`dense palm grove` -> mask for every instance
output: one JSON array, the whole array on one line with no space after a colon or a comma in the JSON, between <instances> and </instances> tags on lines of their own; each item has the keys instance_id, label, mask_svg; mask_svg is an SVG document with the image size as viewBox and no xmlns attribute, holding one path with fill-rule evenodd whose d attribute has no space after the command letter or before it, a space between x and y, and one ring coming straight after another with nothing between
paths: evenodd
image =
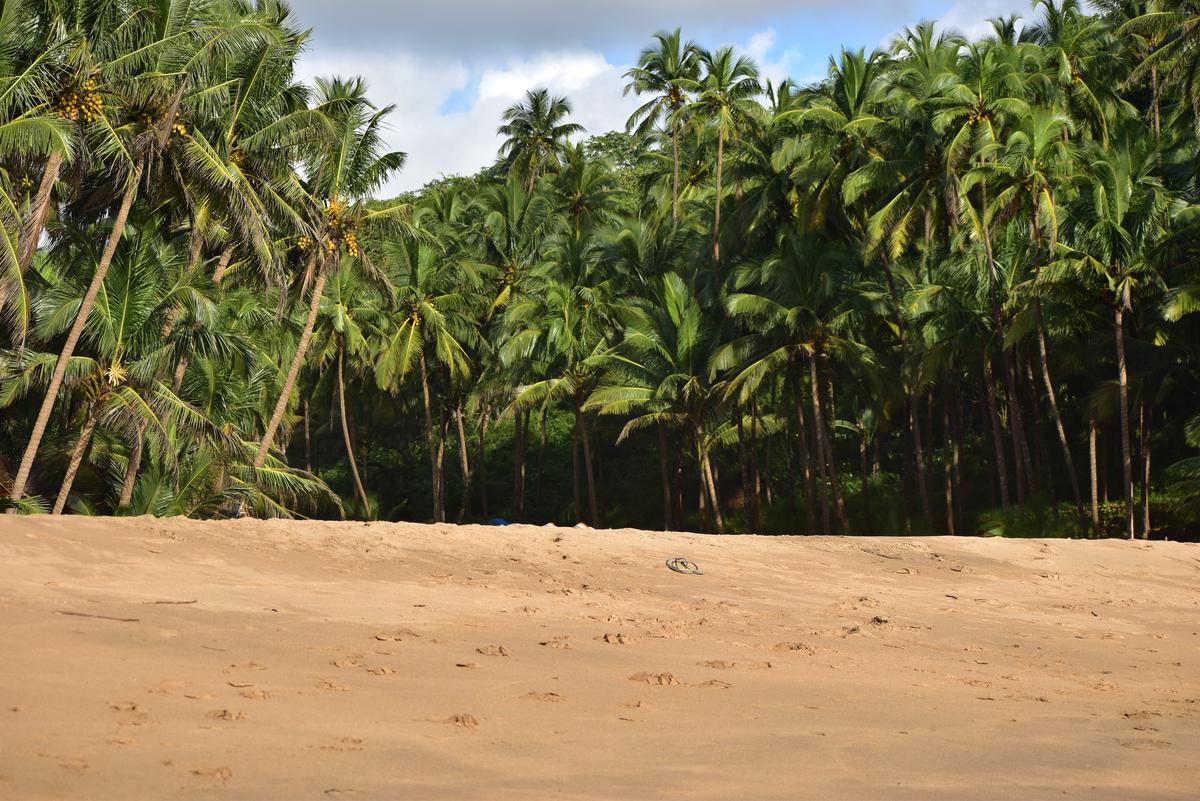
<instances>
[{"instance_id":1,"label":"dense palm grove","mask_svg":"<svg viewBox=\"0 0 1200 801\"><path fill-rule=\"evenodd\" d=\"M1093 16L1071 0L1038 3L1028 24L997 19L992 36L973 43L924 23L901 33L885 52L841 52L818 84L770 83L732 49L706 50L673 31L658 34L625 78L641 104L626 130L589 138L571 119L570 100L539 89L504 113L498 162L474 177L445 179L389 203L371 198L405 162L381 140L391 109L373 106L360 79L330 78L305 87L292 74L307 35L276 0L0 0L0 486L11 510L162 515L292 515L448 521L492 518L734 531L975 533L1144 536L1196 526L1200 482L1200 290L1196 232L1200 110L1200 5L1110 0Z\"/></svg>"}]
</instances>

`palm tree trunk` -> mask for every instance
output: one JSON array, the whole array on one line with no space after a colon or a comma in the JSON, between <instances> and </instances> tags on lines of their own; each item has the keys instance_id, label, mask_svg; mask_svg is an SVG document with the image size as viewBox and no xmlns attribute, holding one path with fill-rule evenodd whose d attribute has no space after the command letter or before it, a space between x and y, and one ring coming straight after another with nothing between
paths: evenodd
<instances>
[{"instance_id":1,"label":"palm tree trunk","mask_svg":"<svg viewBox=\"0 0 1200 801\"><path fill-rule=\"evenodd\" d=\"M339 413L344 441L352 475L355 492L362 506L365 515L368 520L373 516L369 501L362 483L355 456L348 423L346 409L344 383L344 349L339 342L337 374Z\"/></svg>"},{"instance_id":2,"label":"palm tree trunk","mask_svg":"<svg viewBox=\"0 0 1200 801\"><path fill-rule=\"evenodd\" d=\"M718 492L708 452L704 442L705 437L702 427L697 425L695 429L696 445L701 477L702 494L707 496L708 504L711 511L716 533L725 534L725 525L719 502Z\"/></svg>"},{"instance_id":3,"label":"palm tree trunk","mask_svg":"<svg viewBox=\"0 0 1200 801\"><path fill-rule=\"evenodd\" d=\"M143 420L138 425L134 438L128 463L117 506L117 510L125 510L130 506L138 472L142 458L145 434L148 423Z\"/></svg>"},{"instance_id":4,"label":"palm tree trunk","mask_svg":"<svg viewBox=\"0 0 1200 801\"><path fill-rule=\"evenodd\" d=\"M811 457L811 452L808 442L800 379L797 374L794 382L795 386L794 390L798 440L798 447L805 488L805 497L807 529L806 533L811 534L817 530L816 521L816 489Z\"/></svg>"},{"instance_id":5,"label":"palm tree trunk","mask_svg":"<svg viewBox=\"0 0 1200 801\"><path fill-rule=\"evenodd\" d=\"M490 417L490 409L485 405L482 410L479 428L476 460L475 460L480 496L480 511L483 517L488 517L488 503L486 473L486 435Z\"/></svg>"},{"instance_id":6,"label":"palm tree trunk","mask_svg":"<svg viewBox=\"0 0 1200 801\"><path fill-rule=\"evenodd\" d=\"M1152 429L1153 405L1144 399L1139 408L1139 422L1142 469L1141 484L1141 517L1141 533L1143 539L1149 539L1151 531L1150 500L1151 452L1150 434Z\"/></svg>"},{"instance_id":7,"label":"palm tree trunk","mask_svg":"<svg viewBox=\"0 0 1200 801\"><path fill-rule=\"evenodd\" d=\"M943 453L943 468L945 492L945 503L946 531L949 536L956 536L954 479L952 454L954 449L954 436L951 421L950 385L948 373L944 382L945 391L943 395L942 414L943 433L945 445Z\"/></svg>"},{"instance_id":8,"label":"palm tree trunk","mask_svg":"<svg viewBox=\"0 0 1200 801\"><path fill-rule=\"evenodd\" d=\"M669 472L666 427L661 422L658 427L660 466L663 497L663 531L671 531L672 505L672 496Z\"/></svg>"},{"instance_id":9,"label":"palm tree trunk","mask_svg":"<svg viewBox=\"0 0 1200 801\"><path fill-rule=\"evenodd\" d=\"M182 356L177 364L173 375L172 384L172 393L177 396L179 395L189 362L188 356Z\"/></svg>"},{"instance_id":10,"label":"palm tree trunk","mask_svg":"<svg viewBox=\"0 0 1200 801\"><path fill-rule=\"evenodd\" d=\"M547 443L547 420L548 406L543 404L539 413L538 440L538 452L537 465L535 473L535 489L533 505L533 515L536 520L543 505L543 485L546 447Z\"/></svg>"},{"instance_id":11,"label":"palm tree trunk","mask_svg":"<svg viewBox=\"0 0 1200 801\"><path fill-rule=\"evenodd\" d=\"M438 462L438 450L432 416L431 399L428 381L427 365L422 347L419 351L419 362L427 444L429 455L431 471L431 485L433 509L433 519L435 523L444 523L444 514L440 495L441 491L441 480Z\"/></svg>"},{"instance_id":12,"label":"palm tree trunk","mask_svg":"<svg viewBox=\"0 0 1200 801\"><path fill-rule=\"evenodd\" d=\"M72 453L69 464L52 512L53 515L60 515L63 510L77 472L81 464L90 442L99 417L97 406L89 406L88 415Z\"/></svg>"},{"instance_id":13,"label":"palm tree trunk","mask_svg":"<svg viewBox=\"0 0 1200 801\"><path fill-rule=\"evenodd\" d=\"M229 245L222 251L212 277L213 284L220 284L227 270L231 260L233 252L233 246Z\"/></svg>"},{"instance_id":14,"label":"palm tree trunk","mask_svg":"<svg viewBox=\"0 0 1200 801\"><path fill-rule=\"evenodd\" d=\"M1090 478L1091 510L1091 521L1093 534L1098 535L1100 530L1099 499L1099 493L1097 463L1097 422L1094 415L1089 415L1089 456Z\"/></svg>"},{"instance_id":15,"label":"palm tree trunk","mask_svg":"<svg viewBox=\"0 0 1200 801\"><path fill-rule=\"evenodd\" d=\"M581 521L583 516L581 469L580 464L580 439L578 419L572 430L572 488L573 492L572 499L572 512L577 521Z\"/></svg>"},{"instance_id":16,"label":"palm tree trunk","mask_svg":"<svg viewBox=\"0 0 1200 801\"><path fill-rule=\"evenodd\" d=\"M598 527L600 523L598 512L596 488L593 467L593 461L590 440L583 411L581 397L575 395L576 421L580 431L584 458L584 468L588 497L590 524L594 527Z\"/></svg>"},{"instance_id":17,"label":"palm tree trunk","mask_svg":"<svg viewBox=\"0 0 1200 801\"><path fill-rule=\"evenodd\" d=\"M515 504L514 518L518 521L523 522L525 513L525 457L527 433L527 415L518 407L514 407L514 429L515 449L514 472L514 496Z\"/></svg>"},{"instance_id":18,"label":"palm tree trunk","mask_svg":"<svg viewBox=\"0 0 1200 801\"><path fill-rule=\"evenodd\" d=\"M870 472L868 456L868 435L866 426L860 422L858 426L860 435L859 454L862 485L863 512L864 518L864 533L868 534L873 533L874 528L870 482Z\"/></svg>"},{"instance_id":19,"label":"palm tree trunk","mask_svg":"<svg viewBox=\"0 0 1200 801\"><path fill-rule=\"evenodd\" d=\"M679 213L678 215L680 175L679 138L678 122L672 122L672 131L673 167L672 194L672 217L673 223L678 223Z\"/></svg>"},{"instance_id":20,"label":"palm tree trunk","mask_svg":"<svg viewBox=\"0 0 1200 801\"><path fill-rule=\"evenodd\" d=\"M1128 400L1127 369L1123 325L1124 303L1119 299L1114 308L1114 328L1118 367L1118 378L1120 414L1121 448L1124 489L1126 507L1126 535L1128 539L1134 539L1135 535L1132 470L1130 448L1130 426Z\"/></svg>"},{"instance_id":21,"label":"palm tree trunk","mask_svg":"<svg viewBox=\"0 0 1200 801\"><path fill-rule=\"evenodd\" d=\"M327 271L322 264L318 269L317 278L311 291L310 304L307 319L275 407L262 438L253 462L254 468L260 468L265 464L269 450L283 418L306 353L316 321L327 275Z\"/></svg>"},{"instance_id":22,"label":"palm tree trunk","mask_svg":"<svg viewBox=\"0 0 1200 801\"><path fill-rule=\"evenodd\" d=\"M1038 347L1042 378L1059 441L1062 448L1074 497L1081 523L1081 531L1087 531L1087 520L1077 473L1072 455L1069 441L1067 437L1058 406L1056 393L1049 369L1045 331L1041 316L1040 302L1035 302L1035 315L1037 319L1037 331Z\"/></svg>"},{"instance_id":23,"label":"palm tree trunk","mask_svg":"<svg viewBox=\"0 0 1200 801\"><path fill-rule=\"evenodd\" d=\"M49 215L53 187L57 180L63 161L63 156L57 152L52 152L47 159L37 193L23 233L18 257L19 271L24 274L32 262Z\"/></svg>"},{"instance_id":24,"label":"palm tree trunk","mask_svg":"<svg viewBox=\"0 0 1200 801\"><path fill-rule=\"evenodd\" d=\"M823 413L820 397L823 385L820 378L817 363L818 356L814 352L809 359L809 365L815 426L822 448L840 531L843 535L849 533L849 524L840 488L836 456L832 448L832 439L827 421Z\"/></svg>"},{"instance_id":25,"label":"palm tree trunk","mask_svg":"<svg viewBox=\"0 0 1200 801\"><path fill-rule=\"evenodd\" d=\"M463 479L463 484L458 513L456 519L457 523L461 524L465 518L469 504L473 475L469 462L468 451L468 442L463 419L462 403L461 398L455 408L455 422L458 436L460 465Z\"/></svg>"},{"instance_id":26,"label":"palm tree trunk","mask_svg":"<svg viewBox=\"0 0 1200 801\"><path fill-rule=\"evenodd\" d=\"M139 162L129 179L109 236L97 267L57 361L10 492L10 498L15 501L22 497L34 462L65 375L66 370L106 275L125 227L131 207L137 193L145 163Z\"/></svg>"},{"instance_id":27,"label":"palm tree trunk","mask_svg":"<svg viewBox=\"0 0 1200 801\"><path fill-rule=\"evenodd\" d=\"M986 346L982 355L983 375L983 381L992 431L995 451L995 467L1000 490L1001 507L1007 509L1011 503L1008 480L1004 443L995 390L989 350Z\"/></svg>"},{"instance_id":28,"label":"palm tree trunk","mask_svg":"<svg viewBox=\"0 0 1200 801\"><path fill-rule=\"evenodd\" d=\"M762 484L758 461L758 410L757 401L754 397L751 401L750 418L749 451L749 466L751 477L751 533L758 533L761 523L761 508Z\"/></svg>"},{"instance_id":29,"label":"palm tree trunk","mask_svg":"<svg viewBox=\"0 0 1200 801\"><path fill-rule=\"evenodd\" d=\"M933 518L928 487L926 463L921 430L920 417L918 413L919 401L919 395L910 395L909 412L909 422L912 432L919 494L922 512L929 525L933 525ZM933 435L930 433L931 440Z\"/></svg>"},{"instance_id":30,"label":"palm tree trunk","mask_svg":"<svg viewBox=\"0 0 1200 801\"><path fill-rule=\"evenodd\" d=\"M303 427L306 471L312 474L313 470L311 442L310 419L311 406L309 399L303 400Z\"/></svg>"},{"instance_id":31,"label":"palm tree trunk","mask_svg":"<svg viewBox=\"0 0 1200 801\"><path fill-rule=\"evenodd\" d=\"M715 180L714 223L712 248L714 265L715 285L718 291L722 284L720 253L721 194L722 190L723 159L724 155L724 129L718 131L718 145Z\"/></svg>"}]
</instances>

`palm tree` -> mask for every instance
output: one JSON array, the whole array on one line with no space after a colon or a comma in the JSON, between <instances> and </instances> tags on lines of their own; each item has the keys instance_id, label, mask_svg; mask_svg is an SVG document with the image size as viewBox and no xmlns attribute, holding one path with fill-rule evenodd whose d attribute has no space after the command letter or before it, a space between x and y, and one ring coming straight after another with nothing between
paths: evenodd
<instances>
[{"instance_id":1,"label":"palm tree","mask_svg":"<svg viewBox=\"0 0 1200 801\"><path fill-rule=\"evenodd\" d=\"M677 223L679 219L680 164L679 145L681 114L692 94L699 89L700 50L693 41L682 42L681 29L677 28L672 32L660 31L653 36L657 44L646 48L640 53L636 66L626 72L625 94L652 95L650 99L631 114L625 128L644 138L661 123L665 122L669 129L672 151L672 183L671 210L672 220Z\"/></svg>"},{"instance_id":2,"label":"palm tree","mask_svg":"<svg viewBox=\"0 0 1200 801\"><path fill-rule=\"evenodd\" d=\"M172 142L172 132L186 137L186 129L175 121L190 102L190 94L204 89L198 81L203 74L206 58L220 45L236 46L242 32L205 24L201 8L180 0L171 0L159 7L141 9L158 23L135 28L146 37L139 43L140 49L154 54L142 82L124 81L128 92L119 102L104 104L103 115L110 123L96 152L110 162L120 196L108 238L88 288L63 346L10 491L11 500L21 499L71 358L113 258L148 165L156 164ZM124 115L136 109L142 109L141 122L120 124ZM116 60L122 68L127 58Z\"/></svg>"},{"instance_id":3,"label":"palm tree","mask_svg":"<svg viewBox=\"0 0 1200 801\"><path fill-rule=\"evenodd\" d=\"M281 423L302 365L319 311L324 286L329 273L347 259L370 270L370 262L358 246L357 231L365 220L393 217L403 212L405 206L395 206L377 210L368 209L363 200L387 181L390 175L403 167L407 156L399 152L382 152L381 126L394 107L378 109L367 100L365 82L360 78L335 80L318 79L317 109L329 119L330 138L314 145L308 154L306 193L311 214L309 224L314 234L297 239L297 249L307 251L304 284L312 277L307 318L273 411L262 437L252 465L261 469Z\"/></svg>"},{"instance_id":4,"label":"palm tree","mask_svg":"<svg viewBox=\"0 0 1200 801\"><path fill-rule=\"evenodd\" d=\"M738 137L752 100L762 92L758 77L758 71L752 60L745 56L736 57L731 47L725 47L714 51L700 50L699 59L704 71L696 98L688 108L715 129L717 140L717 150L715 166L715 189L712 248L717 287L721 285L720 232L722 196L722 183L725 147L727 141Z\"/></svg>"},{"instance_id":5,"label":"palm tree","mask_svg":"<svg viewBox=\"0 0 1200 801\"><path fill-rule=\"evenodd\" d=\"M1056 270L1048 277L1052 283L1068 277L1081 277L1092 285L1099 281L1104 301L1111 307L1116 353L1124 495L1126 503L1126 536L1132 540L1135 535L1126 342L1125 314L1132 309L1136 290L1154 282L1152 247L1163 237L1172 196L1155 174L1159 159L1153 147L1141 139L1133 141L1114 140L1108 148L1092 148L1088 154L1091 167L1082 195L1067 230L1066 244L1060 243Z\"/></svg>"},{"instance_id":6,"label":"palm tree","mask_svg":"<svg viewBox=\"0 0 1200 801\"><path fill-rule=\"evenodd\" d=\"M506 138L500 149L500 156L504 159L507 171L521 179L527 192L532 192L536 181L543 173L556 169L565 154L569 138L584 131L581 125L565 121L572 109L568 99L549 95L548 89L528 90L524 103L518 102L506 109L503 115L504 122L496 131Z\"/></svg>"}]
</instances>

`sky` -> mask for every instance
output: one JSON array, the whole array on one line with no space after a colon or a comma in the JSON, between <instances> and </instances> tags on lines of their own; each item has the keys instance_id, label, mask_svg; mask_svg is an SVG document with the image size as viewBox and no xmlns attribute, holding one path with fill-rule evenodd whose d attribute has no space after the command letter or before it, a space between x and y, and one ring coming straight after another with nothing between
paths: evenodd
<instances>
[{"instance_id":1,"label":"sky","mask_svg":"<svg viewBox=\"0 0 1200 801\"><path fill-rule=\"evenodd\" d=\"M408 154L407 167L378 194L386 196L413 189L444 175L469 175L494 161L501 139L496 133L502 111L531 89L544 87L571 100L574 119L592 135L621 129L638 100L624 94L624 75L656 31L681 26L685 36L710 49L729 44L754 58L765 78L776 81L788 76L804 84L823 76L830 56L842 49L874 48L886 44L894 34L923 19L972 35L984 34L990 17L1029 13L1030 0L596 0L292 0L297 22L314 30L299 64L299 78L336 75L365 77L375 104L396 106L388 121L387 144Z\"/></svg>"}]
</instances>

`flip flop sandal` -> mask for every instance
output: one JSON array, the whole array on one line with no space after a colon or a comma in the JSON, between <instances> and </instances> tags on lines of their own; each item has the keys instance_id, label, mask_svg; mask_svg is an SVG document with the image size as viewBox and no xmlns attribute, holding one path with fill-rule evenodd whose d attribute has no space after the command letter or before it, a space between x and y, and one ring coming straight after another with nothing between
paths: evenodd
<instances>
[{"instance_id":1,"label":"flip flop sandal","mask_svg":"<svg viewBox=\"0 0 1200 801\"><path fill-rule=\"evenodd\" d=\"M666 560L666 566L673 571L683 574L704 575L703 571L694 563L684 558L674 558Z\"/></svg>"}]
</instances>

